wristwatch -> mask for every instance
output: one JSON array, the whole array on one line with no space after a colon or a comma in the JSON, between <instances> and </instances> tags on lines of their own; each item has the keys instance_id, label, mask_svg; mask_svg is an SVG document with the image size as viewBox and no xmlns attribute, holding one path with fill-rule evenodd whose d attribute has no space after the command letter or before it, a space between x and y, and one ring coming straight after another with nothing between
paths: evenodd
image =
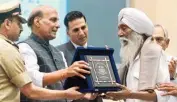
<instances>
[{"instance_id":1,"label":"wristwatch","mask_svg":"<svg viewBox=\"0 0 177 102\"><path fill-rule=\"evenodd\" d=\"M170 78L170 80L175 80L176 78L176 72L173 77Z\"/></svg>"}]
</instances>

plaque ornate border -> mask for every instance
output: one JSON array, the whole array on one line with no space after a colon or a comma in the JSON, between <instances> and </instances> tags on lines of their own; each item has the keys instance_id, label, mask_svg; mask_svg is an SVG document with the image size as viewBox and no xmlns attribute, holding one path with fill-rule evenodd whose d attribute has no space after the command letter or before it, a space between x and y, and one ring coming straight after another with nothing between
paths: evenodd
<instances>
[{"instance_id":1,"label":"plaque ornate border","mask_svg":"<svg viewBox=\"0 0 177 102\"><path fill-rule=\"evenodd\" d=\"M91 70L92 82L95 88L96 87L115 87L116 85L116 81L112 68L110 61L109 56L101 55L102 56L92 55L85 55L86 60L88 61L89 65L92 69Z\"/></svg>"}]
</instances>

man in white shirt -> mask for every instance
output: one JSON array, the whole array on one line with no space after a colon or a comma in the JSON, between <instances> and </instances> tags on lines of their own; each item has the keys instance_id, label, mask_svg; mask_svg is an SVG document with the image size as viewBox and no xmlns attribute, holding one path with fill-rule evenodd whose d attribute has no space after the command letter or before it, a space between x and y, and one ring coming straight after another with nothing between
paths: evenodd
<instances>
[{"instance_id":1,"label":"man in white shirt","mask_svg":"<svg viewBox=\"0 0 177 102\"><path fill-rule=\"evenodd\" d=\"M59 24L58 20L59 20L57 11L53 8L49 6L45 6L43 5L35 8L34 8L29 17L28 21L28 25L31 29L32 31L30 36L24 41L20 43L19 44L19 48L20 52L23 57L25 62L25 66L31 78L34 83L35 84L41 87L45 87L51 89L55 89L62 90L63 88L63 84L62 80L66 79L66 78L74 76L78 76L82 78L85 78L84 73L89 74L90 72L85 69L89 69L88 65L87 63L83 61L79 61L72 64L71 66L67 67L67 66L62 53L50 44L49 41L55 38L56 37L56 33L59 27L60 27ZM50 102L66 102L67 100L65 99L63 100L54 100ZM29 102L34 101L26 98L20 100L22 101ZM37 102L37 100L35 100L35 102Z\"/></svg>"},{"instance_id":2,"label":"man in white shirt","mask_svg":"<svg viewBox=\"0 0 177 102\"><path fill-rule=\"evenodd\" d=\"M167 56L166 57L170 75L170 79L172 83L161 83L159 87L160 90L167 91L167 93L163 94L163 96L168 95L173 95L171 96L170 97L170 98L168 102L173 102L177 101L177 88L175 84L172 84L177 82L176 77L176 61L177 61L176 57L170 56L166 54L165 54L165 52L163 53ZM155 28L152 39L154 41L162 47L163 48L164 52L168 46L170 41L170 39L169 39L167 30L161 25L160 24L157 24L156 23Z\"/></svg>"},{"instance_id":3,"label":"man in white shirt","mask_svg":"<svg viewBox=\"0 0 177 102\"><path fill-rule=\"evenodd\" d=\"M82 12L78 11L70 11L72 12L68 12L66 16L65 15L64 23L67 29L67 35L69 36L70 40L68 42L58 46L56 48L63 52L68 66L70 66L72 63L73 58L74 54L75 51L77 47L82 47L86 48L88 45L87 46L88 36L88 27L85 15ZM73 102L102 102L102 99L99 97L98 97L95 99L90 101L88 100L74 100Z\"/></svg>"},{"instance_id":4,"label":"man in white shirt","mask_svg":"<svg viewBox=\"0 0 177 102\"><path fill-rule=\"evenodd\" d=\"M82 12L78 11L72 11L68 13L67 13L66 17L65 15L64 23L66 27L67 34L69 38L69 41L68 42L58 46L56 48L63 52L67 63L69 65L71 65L75 50L78 47L85 47L85 48L87 47L88 35L88 28L87 21L85 16Z\"/></svg>"},{"instance_id":5,"label":"man in white shirt","mask_svg":"<svg viewBox=\"0 0 177 102\"><path fill-rule=\"evenodd\" d=\"M153 36L152 40L154 41L162 47L165 52L166 49L166 47L167 49L170 41L167 30L161 25L157 24L155 26L154 32L152 36ZM168 66L169 68L170 78L172 82L175 82L176 76L176 66L177 58L172 56L170 56L166 54Z\"/></svg>"},{"instance_id":6,"label":"man in white shirt","mask_svg":"<svg viewBox=\"0 0 177 102\"><path fill-rule=\"evenodd\" d=\"M20 99L20 92L21 92L26 96L33 99L48 100L69 99L75 99L84 98L85 95L75 90L79 89L77 87L73 87L69 89L65 90L51 90L39 87L33 84L31 79L25 69L24 62L19 52L18 46L13 41L17 41L19 37L21 32L23 29L22 24L26 23L26 21L21 15L21 8L20 1L18 0L1 0L0 7L0 58L0 101L3 102L21 102Z\"/></svg>"},{"instance_id":7,"label":"man in white shirt","mask_svg":"<svg viewBox=\"0 0 177 102\"><path fill-rule=\"evenodd\" d=\"M151 101L166 102L170 98L161 96L162 92L155 89L156 85L163 82L169 82L169 79L168 66L162 52L162 48L157 44L150 40L153 33L154 27L154 26L151 20L147 17L145 13L137 9L133 8L124 8L119 12L118 21L118 35L120 40L121 46L120 52L121 62L120 68L117 70L122 70L123 73L119 73L121 79L123 84L124 84L128 87L126 87L122 85L117 85L123 89L123 90L116 92L108 92L106 95L108 98L117 100L120 99L126 99L126 102L153 102Z\"/></svg>"}]
</instances>

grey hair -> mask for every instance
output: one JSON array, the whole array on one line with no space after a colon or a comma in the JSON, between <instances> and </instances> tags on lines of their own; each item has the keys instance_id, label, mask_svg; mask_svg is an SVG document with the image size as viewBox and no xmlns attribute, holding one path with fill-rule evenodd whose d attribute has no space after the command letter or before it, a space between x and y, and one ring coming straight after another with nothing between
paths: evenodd
<instances>
[{"instance_id":1,"label":"grey hair","mask_svg":"<svg viewBox=\"0 0 177 102\"><path fill-rule=\"evenodd\" d=\"M154 27L161 27L163 29L164 35L165 38L169 39L168 33L167 29L163 28L165 27L160 24L155 24Z\"/></svg>"}]
</instances>

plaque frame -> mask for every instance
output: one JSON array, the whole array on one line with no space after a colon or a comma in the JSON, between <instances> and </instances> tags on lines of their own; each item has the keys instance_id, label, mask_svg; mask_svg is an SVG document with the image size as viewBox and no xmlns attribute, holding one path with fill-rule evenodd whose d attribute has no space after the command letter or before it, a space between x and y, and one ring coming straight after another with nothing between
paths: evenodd
<instances>
[{"instance_id":1,"label":"plaque frame","mask_svg":"<svg viewBox=\"0 0 177 102\"><path fill-rule=\"evenodd\" d=\"M66 79L64 85L64 89L67 89L74 86L78 86L80 87L79 90L81 92L99 92L116 91L120 90L120 88L116 87L115 83L120 83L120 81L117 68L116 67L115 62L113 56L114 49L113 48L105 49L107 48L93 47L89 47L85 48L81 47L78 47L75 52L72 63L76 61L83 60L87 62L88 62L90 67L93 67L93 65L98 65L97 70L97 71L93 71L96 69L94 68L93 68L89 71L91 71L91 75L85 75L86 77L86 79L82 79L82 78L76 76L72 77ZM96 72L100 72L102 73L98 74L100 78L97 81L96 77L98 77L97 74L92 75L94 74L92 73L98 73ZM96 61L89 61L92 56L92 60L98 60ZM107 79L106 81L106 76L107 75ZM100 76L103 75L102 78ZM111 69L108 68L112 67L111 68ZM98 71L99 69L101 71ZM104 73L106 73L106 74L102 74ZM108 75L111 74L110 76ZM98 68L99 67L101 68ZM105 71L106 69L106 72Z\"/></svg>"}]
</instances>

